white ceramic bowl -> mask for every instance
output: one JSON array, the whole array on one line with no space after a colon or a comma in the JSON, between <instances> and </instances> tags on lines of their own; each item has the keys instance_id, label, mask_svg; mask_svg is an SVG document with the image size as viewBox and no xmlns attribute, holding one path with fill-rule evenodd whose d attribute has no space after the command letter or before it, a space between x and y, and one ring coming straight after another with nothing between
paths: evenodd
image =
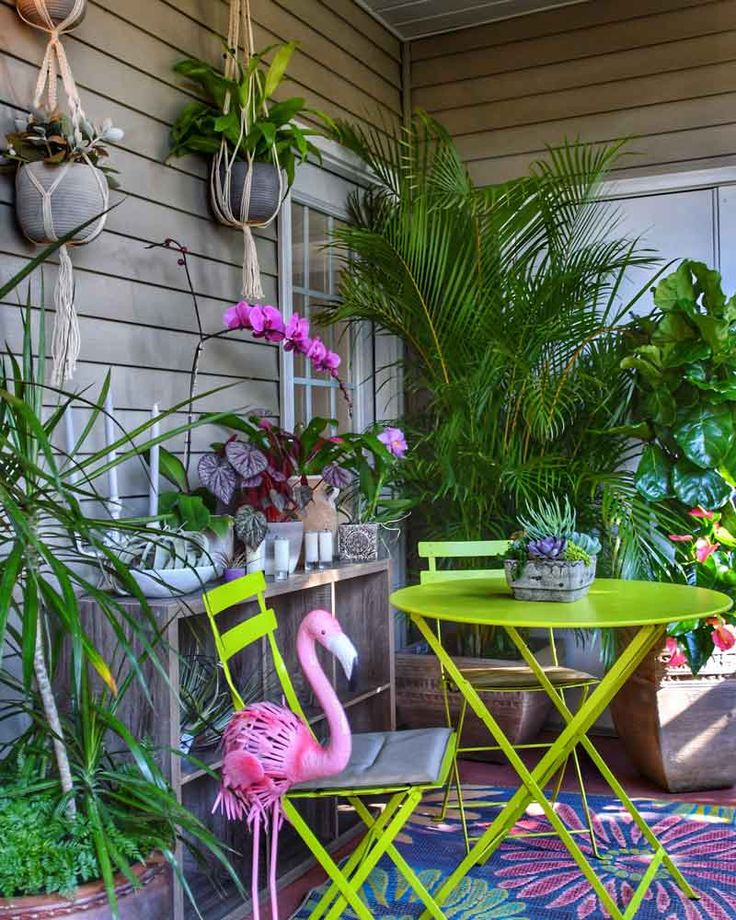
<instances>
[{"instance_id":1,"label":"white ceramic bowl","mask_svg":"<svg viewBox=\"0 0 736 920\"><path fill-rule=\"evenodd\" d=\"M149 570L129 570L132 576L145 596L151 598L167 598L189 594L201 591L204 586L216 578L218 574L216 567L211 565L192 568ZM124 595L128 594L116 584L116 590L118 594Z\"/></svg>"}]
</instances>

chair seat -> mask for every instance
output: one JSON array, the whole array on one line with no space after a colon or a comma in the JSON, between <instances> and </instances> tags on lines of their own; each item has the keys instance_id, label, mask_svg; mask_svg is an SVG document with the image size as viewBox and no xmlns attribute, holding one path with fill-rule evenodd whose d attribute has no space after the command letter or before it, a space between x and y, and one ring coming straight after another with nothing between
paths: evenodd
<instances>
[{"instance_id":1,"label":"chair seat","mask_svg":"<svg viewBox=\"0 0 736 920\"><path fill-rule=\"evenodd\" d=\"M442 770L448 746L453 735L452 730L447 728L429 728L413 730L363 733L352 735L352 754L347 767L339 774L299 784L292 787L293 792L321 790L320 791L436 784L443 780Z\"/></svg>"},{"instance_id":2,"label":"chair seat","mask_svg":"<svg viewBox=\"0 0 736 920\"><path fill-rule=\"evenodd\" d=\"M540 689L541 685L533 670L527 666L516 666L460 668L461 673L475 689L480 691ZM544 666L544 672L554 686L561 689L569 687L598 683L600 679L586 672L559 666Z\"/></svg>"}]
</instances>

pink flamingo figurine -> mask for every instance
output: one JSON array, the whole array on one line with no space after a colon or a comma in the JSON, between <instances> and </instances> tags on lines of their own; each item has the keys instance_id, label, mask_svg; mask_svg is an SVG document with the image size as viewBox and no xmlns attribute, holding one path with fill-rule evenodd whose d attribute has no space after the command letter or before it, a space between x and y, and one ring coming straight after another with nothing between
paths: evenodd
<instances>
[{"instance_id":1,"label":"pink flamingo figurine","mask_svg":"<svg viewBox=\"0 0 736 920\"><path fill-rule=\"evenodd\" d=\"M325 714L330 733L329 743L324 747L314 738L308 726L291 710L270 702L250 704L233 716L224 732L222 742L224 754L220 789L212 811L220 807L230 820L245 818L253 833L252 876L253 920L260 920L258 897L258 873L261 822L268 829L269 817L271 834L269 881L272 919L278 920L276 888L276 863L279 831L283 818L280 800L292 785L339 773L347 766L351 753L351 734L345 713L317 658L316 643L321 644L338 658L349 681L358 655L355 648L343 632L337 619L325 610L317 609L307 614L300 625L297 638L297 656L303 672Z\"/></svg>"}]
</instances>

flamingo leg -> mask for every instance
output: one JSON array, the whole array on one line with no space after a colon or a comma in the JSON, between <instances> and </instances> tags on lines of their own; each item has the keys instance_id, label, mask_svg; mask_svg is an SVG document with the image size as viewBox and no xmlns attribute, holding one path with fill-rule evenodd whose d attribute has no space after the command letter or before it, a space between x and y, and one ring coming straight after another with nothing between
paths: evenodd
<instances>
[{"instance_id":1,"label":"flamingo leg","mask_svg":"<svg viewBox=\"0 0 736 920\"><path fill-rule=\"evenodd\" d=\"M260 839L260 813L257 809L254 816L253 824L252 871L251 877L252 885L252 907L253 911L252 916L253 920L260 920L259 891L259 861Z\"/></svg>"},{"instance_id":2,"label":"flamingo leg","mask_svg":"<svg viewBox=\"0 0 736 920\"><path fill-rule=\"evenodd\" d=\"M272 818L269 875L269 884L272 920L279 920L278 907L278 898L276 884L277 856L278 850L278 841L280 821L280 806L278 802L272 806Z\"/></svg>"}]
</instances>

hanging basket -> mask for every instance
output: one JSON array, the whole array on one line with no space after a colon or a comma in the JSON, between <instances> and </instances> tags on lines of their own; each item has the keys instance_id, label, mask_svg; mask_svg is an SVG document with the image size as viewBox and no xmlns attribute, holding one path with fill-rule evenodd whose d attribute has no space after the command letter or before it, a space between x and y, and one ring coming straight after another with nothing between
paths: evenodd
<instances>
[{"instance_id":1,"label":"hanging basket","mask_svg":"<svg viewBox=\"0 0 736 920\"><path fill-rule=\"evenodd\" d=\"M29 24L37 28L48 30L53 27L62 31L69 31L79 25L84 18L87 8L87 0L16 0L16 8L21 18Z\"/></svg>"},{"instance_id":2,"label":"hanging basket","mask_svg":"<svg viewBox=\"0 0 736 920\"><path fill-rule=\"evenodd\" d=\"M16 175L16 212L18 221L25 236L36 244L44 244L53 242L105 210L108 202L107 182L103 173L95 167L82 163L72 163L55 166L40 161L20 166ZM89 241L102 231L106 218L104 214L99 219L82 230L74 239L76 245Z\"/></svg>"},{"instance_id":3,"label":"hanging basket","mask_svg":"<svg viewBox=\"0 0 736 920\"><path fill-rule=\"evenodd\" d=\"M270 221L279 210L282 191L282 186L279 169L272 163L260 162L253 162L249 197L244 195L246 180L252 166L247 161L238 160L233 163L230 171L229 210L239 223L265 223ZM217 194L213 192L211 196L212 207L218 221L227 225L232 225L219 207ZM224 162L219 158L219 187L225 191L227 170ZM218 158L214 158L212 166L213 170L217 169ZM215 182L210 187L215 188Z\"/></svg>"}]
</instances>

